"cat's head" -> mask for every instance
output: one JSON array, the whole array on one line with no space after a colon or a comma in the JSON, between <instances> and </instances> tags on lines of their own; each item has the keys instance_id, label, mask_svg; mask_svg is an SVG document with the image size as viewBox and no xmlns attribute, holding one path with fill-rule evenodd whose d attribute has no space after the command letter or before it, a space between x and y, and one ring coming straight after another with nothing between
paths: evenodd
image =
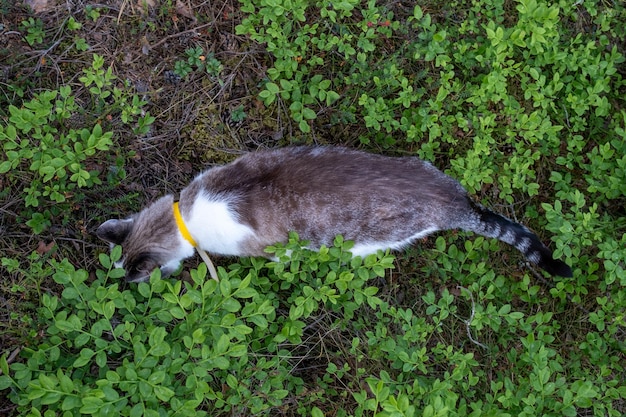
<instances>
[{"instance_id":1,"label":"cat's head","mask_svg":"<svg viewBox=\"0 0 626 417\"><path fill-rule=\"evenodd\" d=\"M182 260L193 255L194 248L182 238L175 221L173 211L173 204L174 200L172 196L164 196L140 212L125 219L111 219L100 225L96 232L98 237L113 245L121 245L123 257L115 266L124 268L126 272L125 280L129 282L140 282L147 281L152 271L160 267L162 277L168 276L177 270Z\"/></svg>"}]
</instances>

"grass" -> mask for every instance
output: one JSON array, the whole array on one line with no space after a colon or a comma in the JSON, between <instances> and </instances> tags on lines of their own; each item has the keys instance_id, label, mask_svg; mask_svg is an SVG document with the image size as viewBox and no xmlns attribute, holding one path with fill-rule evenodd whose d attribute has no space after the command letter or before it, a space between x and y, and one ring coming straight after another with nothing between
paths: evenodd
<instances>
[{"instance_id":1,"label":"grass","mask_svg":"<svg viewBox=\"0 0 626 417\"><path fill-rule=\"evenodd\" d=\"M48 6L36 13L19 3L0 2L2 40L0 48L0 173L1 238L0 412L7 415L112 414L380 416L421 415L585 415L620 416L626 412L626 272L626 169L625 44L626 9L619 1L549 2L539 0L422 2L418 6L394 2L241 1L237 2L110 2L97 6ZM122 284L105 247L92 233L103 220L132 213L165 192L176 193L207 164L225 163L247 150L303 143L344 145L392 155L419 155L460 180L479 201L533 228L574 269L574 278L547 278L520 262L520 255L492 240L451 232L428 238L405 252L353 261L344 257L350 245L341 241L321 255L300 251L295 236L290 245L297 259L288 265L256 259L219 259L221 285L206 280L204 266L188 261L180 281L153 279L150 284Z\"/></svg>"}]
</instances>

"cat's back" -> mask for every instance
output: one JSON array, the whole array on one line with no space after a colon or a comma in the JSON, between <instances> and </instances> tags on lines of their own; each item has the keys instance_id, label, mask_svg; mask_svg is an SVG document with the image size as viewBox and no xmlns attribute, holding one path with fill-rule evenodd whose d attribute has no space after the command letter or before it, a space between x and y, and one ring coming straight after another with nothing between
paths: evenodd
<instances>
[{"instance_id":1,"label":"cat's back","mask_svg":"<svg viewBox=\"0 0 626 417\"><path fill-rule=\"evenodd\" d=\"M371 192L375 189L405 193L416 189L417 184L422 192L431 193L440 190L443 182L448 187L458 188L458 183L442 173L428 163L414 157L390 157L339 147L314 147L300 146L271 150L265 150L247 153L230 164L208 170L199 177L205 189L215 193L245 193L254 190L277 191L283 189L300 194L310 193L339 194Z\"/></svg>"}]
</instances>

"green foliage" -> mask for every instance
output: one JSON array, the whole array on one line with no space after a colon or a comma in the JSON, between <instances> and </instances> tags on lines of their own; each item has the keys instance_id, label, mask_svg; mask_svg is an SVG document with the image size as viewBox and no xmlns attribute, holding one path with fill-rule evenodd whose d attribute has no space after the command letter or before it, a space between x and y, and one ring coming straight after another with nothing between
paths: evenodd
<instances>
[{"instance_id":1,"label":"green foliage","mask_svg":"<svg viewBox=\"0 0 626 417\"><path fill-rule=\"evenodd\" d=\"M337 246L314 253L304 250L295 235L288 246L271 248L281 258L289 250L293 257L290 264L252 259L219 271L221 281L208 280L205 264L191 271L191 282L160 280L158 269L147 282L122 290L118 281L125 272L113 266L121 256L120 247L115 248L110 255L100 254L101 268L92 282L87 271L77 270L67 261L51 261L54 282L64 287L60 297L43 293L40 314L49 323L40 344L23 349L25 362L8 365L4 356L0 360L0 389L10 389L10 395L25 415L47 415L52 413L132 416L137 415L213 415L218 412L271 415L288 395L302 396L303 409L319 397L305 398L303 379L293 376L290 350L303 341L304 332L321 308L331 308L336 314L336 327L348 326L355 311L365 305L375 308L383 302L375 296L377 288L367 286L368 281L391 268L393 258L386 256L350 260L350 243L336 240Z\"/></svg>"},{"instance_id":2,"label":"green foliage","mask_svg":"<svg viewBox=\"0 0 626 417\"><path fill-rule=\"evenodd\" d=\"M337 237L334 246L314 252L304 249L294 234L288 244L267 248L281 262L246 258L226 269L219 267L220 282L208 279L205 264L191 271L191 282L160 279L157 269L148 281L124 289L119 281L125 272L113 266L121 256L120 246L99 258L102 267L91 281L87 271L75 269L68 261L49 261L54 281L62 287L61 296L42 294L41 318L46 324L45 335L36 345L22 349L23 361L7 365L6 356L0 357L0 389L6 390L22 415L180 415L274 415L279 412L295 415L322 415L335 409L335 402L351 402L351 411L342 411L339 415L415 416L420 415L577 415L584 413L613 416L621 415L612 402L626 400L626 390L619 379L625 368L615 355L624 323L623 294L614 300L598 299L598 308L590 317L598 329L591 331L577 353L556 350L555 343L560 331L553 311L519 312L510 304L501 304L502 292L523 290L523 285L508 287L503 277L487 273L460 291L426 290L416 303L420 310L396 306L377 296L378 288L370 285L393 269L394 258L385 254L351 259L351 243ZM298 367L315 360L324 363L314 379L305 376ZM468 335L459 347L444 342L449 331ZM444 238L437 240L437 249L459 259L460 251L447 249ZM466 268L480 274L485 264ZM321 320L328 333L316 334ZM5 265L14 264L10 259L2 259ZM475 241L478 248L486 241ZM472 254L472 244L465 247Z\"/></svg>"},{"instance_id":3,"label":"green foliage","mask_svg":"<svg viewBox=\"0 0 626 417\"><path fill-rule=\"evenodd\" d=\"M100 9L91 5L86 5L85 8L85 12L87 16L88 17L94 22L96 22L100 16L101 15L100 10Z\"/></svg>"},{"instance_id":4,"label":"green foliage","mask_svg":"<svg viewBox=\"0 0 626 417\"><path fill-rule=\"evenodd\" d=\"M34 46L43 43L45 35L43 27L43 22L37 18L29 17L28 19L21 22L22 28L26 31L25 38L30 46Z\"/></svg>"},{"instance_id":5,"label":"green foliage","mask_svg":"<svg viewBox=\"0 0 626 417\"><path fill-rule=\"evenodd\" d=\"M174 69L174 73L175 73L182 78L186 78L191 73L196 70L208 74L210 77L219 79L219 77L222 71L223 67L220 61L216 59L213 53L206 55L201 47L197 46L197 47L187 49L184 53L188 56L186 60L179 60L175 62Z\"/></svg>"},{"instance_id":6,"label":"green foliage","mask_svg":"<svg viewBox=\"0 0 626 417\"><path fill-rule=\"evenodd\" d=\"M510 27L504 24L505 11L498 2L485 1L470 7L463 2L454 2L448 7L463 6L465 19L459 27L441 25L416 5L412 14L400 20L373 0L361 6L353 2L334 3L291 1L242 2L242 10L249 15L236 30L266 44L275 59L260 97L269 106L279 97L288 102L291 115L303 131L308 132L321 107L336 104L340 96L331 88L345 85L339 111L343 118L360 118L383 146L394 146L397 136L419 144L421 156L431 160L444 149L455 157L451 162L453 171L471 191L477 191L484 183L494 183L499 189L499 197L512 204L513 193L538 194L537 167L560 155L563 140L564 128L572 134L589 129L589 114L600 117L609 116L611 93L624 83L616 69L625 60L616 47L609 44L610 24L601 29L597 41L586 40L581 34L569 36L561 25L564 19L573 18L577 10L570 5L550 5L534 0L519 0L515 8L518 17ZM416 40L391 52L385 50L387 41L394 36L405 36ZM504 150L512 146L516 153L510 158ZM603 147L607 159L612 153Z\"/></svg>"},{"instance_id":7,"label":"green foliage","mask_svg":"<svg viewBox=\"0 0 626 417\"><path fill-rule=\"evenodd\" d=\"M125 88L122 89L115 85L117 78L112 72L112 67L104 68L104 58L94 53L92 65L82 70L84 75L78 78L88 88L91 94L93 110L102 118L110 115L119 113L121 120L124 124L136 124L133 130L136 135L145 135L149 130L151 125L155 119L149 112L144 112L144 106L148 103L135 94L128 94L131 87L128 82L123 83Z\"/></svg>"},{"instance_id":8,"label":"green foliage","mask_svg":"<svg viewBox=\"0 0 626 417\"><path fill-rule=\"evenodd\" d=\"M274 66L268 70L269 79L259 95L266 105L271 105L278 97L291 103L289 107L291 116L298 124L301 131L310 132L310 122L318 117L315 109L323 105L330 106L341 97L332 87L334 81L318 73L322 66L328 64L320 55L337 51L348 60L357 52L350 44L353 36L347 32L342 33L343 27L337 26L337 19L352 16L352 11L357 3L353 1L334 2L329 8L324 2L316 2L315 6L322 6L314 11L327 23L306 24L305 12L311 11L309 2L300 0L290 1L266 1L256 2L244 0L241 9L249 15L236 28L237 34L247 34L255 41L267 43L267 50L275 56Z\"/></svg>"},{"instance_id":9,"label":"green foliage","mask_svg":"<svg viewBox=\"0 0 626 417\"><path fill-rule=\"evenodd\" d=\"M70 87L62 87L57 91L48 91L37 94L32 100L23 103L23 107L9 106L9 123L4 127L0 126L0 137L7 159L0 164L0 174L27 167L33 177L26 191L25 202L27 207L39 207L43 197L55 202L65 202L67 193L72 191L77 187L86 187L99 183L97 172L85 170L84 161L98 151L107 151L112 144L110 132L104 133L100 125L96 124L93 129L72 130L62 131L59 126L78 109Z\"/></svg>"},{"instance_id":10,"label":"green foliage","mask_svg":"<svg viewBox=\"0 0 626 417\"><path fill-rule=\"evenodd\" d=\"M0 265L6 272L2 275L7 278L5 285L11 282L10 288L4 293L20 300L20 309L8 308L0 327L0 334L7 336L12 333L17 333L21 337L33 340L37 338L37 330L40 324L38 317L24 314L25 310L35 311L39 305L39 301L42 283L51 278L55 271L53 267L47 262L47 257L34 252L28 256L19 259L2 256L0 260ZM9 276L18 276L17 280L9 281ZM31 291L36 294L31 295Z\"/></svg>"},{"instance_id":11,"label":"green foliage","mask_svg":"<svg viewBox=\"0 0 626 417\"><path fill-rule=\"evenodd\" d=\"M242 104L234 109L230 115L231 120L235 123L242 122L247 116L247 115Z\"/></svg>"},{"instance_id":12,"label":"green foliage","mask_svg":"<svg viewBox=\"0 0 626 417\"><path fill-rule=\"evenodd\" d=\"M57 89L35 93L32 99L22 102L20 106L8 105L9 117L5 124L0 125L0 140L5 156L0 162L0 174L6 174L9 181L23 184L25 215L31 219L26 222L36 234L40 233L49 225L52 216L61 214L79 193L81 188L88 188L101 183L98 170L88 169L87 161L100 153L108 151L113 145L113 132L103 130L101 119L90 128L71 128L67 126L69 119L77 115L85 115L84 108L78 104L70 86L62 86ZM149 113L141 114L146 102L113 85L116 79L110 68L103 70L104 59L95 54L92 66L84 70L80 81L88 88L93 101L91 109L103 119L112 114L119 114L123 123L137 123L135 130L137 134L146 133L154 119Z\"/></svg>"},{"instance_id":13,"label":"green foliage","mask_svg":"<svg viewBox=\"0 0 626 417\"><path fill-rule=\"evenodd\" d=\"M423 289L420 314L383 304L375 310L376 319L355 317L368 336L367 348L350 350L356 356L382 362L379 374L369 373L353 395L358 404L354 415L576 415L588 412L597 415L620 415L613 401L623 404L624 386L615 375L623 375L623 343L617 341L624 329L625 248L626 114L623 109L623 45L626 10L618 3L594 2L574 3L534 0L465 2L414 6L411 12L373 2L241 1L243 11L248 14L236 31L264 44L274 58L259 96L268 107L282 99L302 131L309 132L320 113L334 112L331 121L365 126L367 133L360 137L362 143L374 142L389 149L410 147L427 160L441 159L472 194L486 191L506 204L526 200L520 221L551 233L556 257L565 259L575 268L574 278L556 279L546 293L527 275L513 280L508 269L494 270L485 254L501 249L495 242L474 238L459 245L457 236L438 237L435 250L419 254L426 259L425 274L463 286L460 295ZM580 318L581 349L567 353L557 344L572 318L572 303L590 309L588 319ZM436 335L457 333L468 334L468 346L460 350L438 339ZM508 301L516 299L528 304L528 313L517 312ZM477 360L470 346L481 352L488 346L490 356ZM458 307L470 302L471 314L463 314ZM533 306L552 313L534 313ZM520 347L507 355L511 344ZM582 29L593 24L593 34ZM291 310L305 308L297 302ZM433 372L439 363L444 372ZM401 317L409 324L399 326Z\"/></svg>"},{"instance_id":14,"label":"green foliage","mask_svg":"<svg viewBox=\"0 0 626 417\"><path fill-rule=\"evenodd\" d=\"M242 0L242 10L248 14L236 31L264 44L275 59L259 96L268 107L278 99L284 100L302 131L308 132L319 113L338 108L331 120L342 123L348 120L366 127L369 134L359 137L365 145L373 139L385 148L414 146L418 155L428 160L440 159L472 194L487 190L507 204L537 198L556 199L565 212L545 206L548 231L555 233L556 257L565 256L570 264L593 265L594 248L601 242L620 242L625 230L622 206L626 200L626 139L626 114L621 105L626 84L619 69L626 62L618 46L625 36L614 28L626 20L624 6L585 2L585 11L572 4L529 0L518 0L511 4L488 0L477 2L454 1L440 6L442 15L448 13L461 20L458 25L432 15L419 5L412 7L412 13L397 14L374 1L361 4L350 1L334 3L291 0L256 2ZM571 29L584 11L593 16L597 31L591 36ZM529 205L521 213L532 227L539 229L547 225L537 207ZM325 94L341 85L341 96ZM580 199L593 202L586 214L579 211L588 204ZM614 271L624 267L623 262L616 262ZM607 281L612 282L618 279L610 272ZM615 225L614 233L607 230L609 224Z\"/></svg>"}]
</instances>

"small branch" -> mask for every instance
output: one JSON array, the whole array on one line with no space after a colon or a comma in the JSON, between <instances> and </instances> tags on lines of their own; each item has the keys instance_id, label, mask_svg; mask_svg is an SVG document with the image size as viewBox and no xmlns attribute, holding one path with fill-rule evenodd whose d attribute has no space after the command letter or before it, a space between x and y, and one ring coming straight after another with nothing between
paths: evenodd
<instances>
[{"instance_id":1,"label":"small branch","mask_svg":"<svg viewBox=\"0 0 626 417\"><path fill-rule=\"evenodd\" d=\"M475 315L475 304L472 293L466 288L461 286L457 286L458 289L463 290L469 294L471 302L471 312L470 316L467 320L463 320L466 326L466 330L468 337L472 343L476 344L484 349L488 350L488 347L474 339L471 333L470 325Z\"/></svg>"}]
</instances>

